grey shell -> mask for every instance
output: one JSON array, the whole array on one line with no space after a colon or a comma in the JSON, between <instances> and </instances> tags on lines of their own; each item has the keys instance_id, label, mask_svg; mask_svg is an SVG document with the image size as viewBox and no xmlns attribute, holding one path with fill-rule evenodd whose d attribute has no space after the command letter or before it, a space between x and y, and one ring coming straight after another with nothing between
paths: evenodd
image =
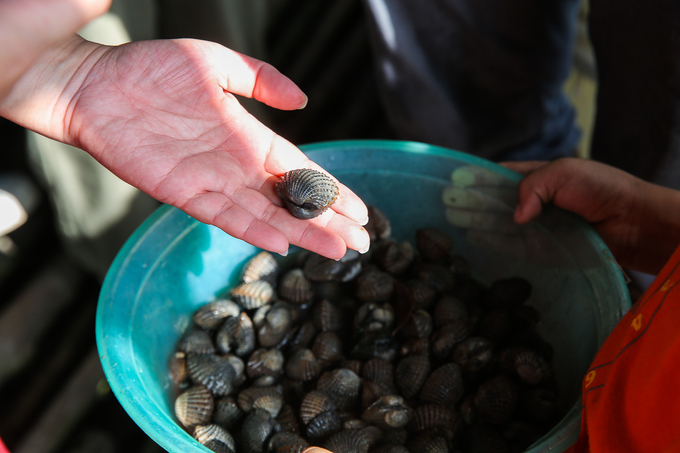
<instances>
[{"instance_id":1,"label":"grey shell","mask_svg":"<svg viewBox=\"0 0 680 453\"><path fill-rule=\"evenodd\" d=\"M295 169L284 174L276 185L276 190L277 194L284 202L291 213L296 217L302 219L310 219L316 217L321 214L331 205L336 201L339 193L338 187L330 177L323 173L309 169Z\"/></svg>"}]
</instances>

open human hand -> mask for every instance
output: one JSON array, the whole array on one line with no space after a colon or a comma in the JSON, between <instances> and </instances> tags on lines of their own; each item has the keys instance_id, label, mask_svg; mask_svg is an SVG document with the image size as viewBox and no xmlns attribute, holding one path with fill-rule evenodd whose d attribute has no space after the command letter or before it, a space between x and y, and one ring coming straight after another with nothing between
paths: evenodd
<instances>
[{"instance_id":1,"label":"open human hand","mask_svg":"<svg viewBox=\"0 0 680 453\"><path fill-rule=\"evenodd\" d=\"M215 43L188 39L135 42L116 47L99 46L82 40L68 45L69 55L86 54L62 90L49 89L55 82L33 69L28 82L39 87L39 94L53 112L64 112L63 120L57 124L40 111L33 123L49 125L33 127L44 134L84 149L120 178L162 202L178 207L199 221L217 226L229 234L266 250L284 254L293 244L331 258L341 258L348 248L364 251L369 247L369 236L362 226L367 220L367 209L361 200L341 183L337 202L322 215L312 220L298 220L284 208L274 189L276 180L287 171L298 168L312 168L323 171L297 148L259 122L241 106L235 95L252 97L274 108L291 110L305 107L306 97L299 88L270 65L235 52ZM27 107L19 102L18 107L25 119Z\"/></svg>"}]
</instances>

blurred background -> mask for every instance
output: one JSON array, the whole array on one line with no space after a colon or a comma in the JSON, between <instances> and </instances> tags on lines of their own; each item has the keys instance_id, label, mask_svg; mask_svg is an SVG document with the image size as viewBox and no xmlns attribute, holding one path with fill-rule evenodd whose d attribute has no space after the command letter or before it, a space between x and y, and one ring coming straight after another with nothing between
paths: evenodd
<instances>
[{"instance_id":1,"label":"blurred background","mask_svg":"<svg viewBox=\"0 0 680 453\"><path fill-rule=\"evenodd\" d=\"M150 202L138 217L130 220L116 237L104 240L109 250L104 252L89 242L74 245L73 238L64 234L58 205L48 196L49 179L35 171L34 147L52 147L11 122L0 118L0 189L13 189L29 214L24 224L5 235L0 229L0 436L12 453L158 452L163 451L130 420L111 392L102 373L96 348L94 320L99 289L106 267L123 241L155 205ZM300 86L309 98L309 105L302 111L281 112L244 100L246 107L270 128L297 145L326 140L369 138L394 139L378 96L362 0L261 0L235 3L227 12L215 2L163 1L163 9L151 1L114 2L111 12L82 31L86 38L109 44L148 38L193 37L212 40L271 63ZM576 107L582 134L578 155L588 157L596 87L596 77L585 25L588 9L584 3L572 74L564 87ZM102 257L103 262L94 263L87 253Z\"/></svg>"}]
</instances>

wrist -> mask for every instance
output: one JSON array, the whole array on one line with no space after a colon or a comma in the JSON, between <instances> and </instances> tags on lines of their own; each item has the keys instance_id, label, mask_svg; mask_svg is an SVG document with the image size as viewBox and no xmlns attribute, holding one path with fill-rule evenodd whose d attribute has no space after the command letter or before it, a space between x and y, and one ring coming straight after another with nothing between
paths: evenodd
<instances>
[{"instance_id":1,"label":"wrist","mask_svg":"<svg viewBox=\"0 0 680 453\"><path fill-rule=\"evenodd\" d=\"M106 47L85 40L74 34L73 37L49 48L40 54L11 87L4 98L0 100L0 115L22 126L59 141L73 144L69 132L69 108L77 94L87 75L100 56L106 51Z\"/></svg>"}]
</instances>

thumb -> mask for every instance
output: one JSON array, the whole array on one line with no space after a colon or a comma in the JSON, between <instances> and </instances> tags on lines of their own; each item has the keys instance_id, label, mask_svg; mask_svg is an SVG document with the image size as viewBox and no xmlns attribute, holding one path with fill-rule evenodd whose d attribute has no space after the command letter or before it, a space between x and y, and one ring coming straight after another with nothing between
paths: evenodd
<instances>
[{"instance_id":1,"label":"thumb","mask_svg":"<svg viewBox=\"0 0 680 453\"><path fill-rule=\"evenodd\" d=\"M306 449L301 453L333 453L328 450L318 447L310 447Z\"/></svg>"}]
</instances>

